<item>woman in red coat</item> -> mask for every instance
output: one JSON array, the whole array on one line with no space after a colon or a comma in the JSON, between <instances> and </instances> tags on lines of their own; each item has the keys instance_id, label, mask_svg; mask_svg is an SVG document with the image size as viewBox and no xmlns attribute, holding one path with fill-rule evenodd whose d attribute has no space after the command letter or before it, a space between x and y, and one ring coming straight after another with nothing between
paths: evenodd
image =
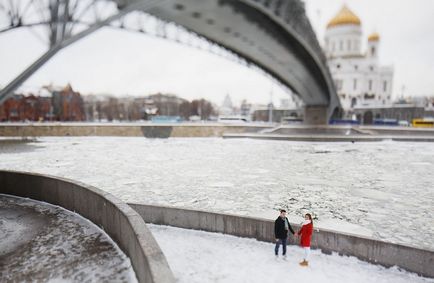
<instances>
[{"instance_id":1,"label":"woman in red coat","mask_svg":"<svg viewBox=\"0 0 434 283\"><path fill-rule=\"evenodd\" d=\"M297 234L301 236L300 241L300 245L303 247L304 251L304 258L302 262L300 262L301 267L302 266L308 266L308 259L310 252L310 246L311 238L313 230L313 222L311 214L309 214L309 213L305 215L305 220L302 224L301 228Z\"/></svg>"}]
</instances>

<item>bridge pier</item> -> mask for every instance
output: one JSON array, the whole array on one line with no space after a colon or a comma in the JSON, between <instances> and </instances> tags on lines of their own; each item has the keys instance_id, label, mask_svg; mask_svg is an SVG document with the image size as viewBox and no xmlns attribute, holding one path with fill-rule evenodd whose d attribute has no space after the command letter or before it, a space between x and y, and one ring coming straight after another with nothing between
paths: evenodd
<instances>
[{"instance_id":1,"label":"bridge pier","mask_svg":"<svg viewBox=\"0 0 434 283\"><path fill-rule=\"evenodd\" d=\"M328 106L305 106L304 111L304 124L311 125L327 125L328 123Z\"/></svg>"}]
</instances>

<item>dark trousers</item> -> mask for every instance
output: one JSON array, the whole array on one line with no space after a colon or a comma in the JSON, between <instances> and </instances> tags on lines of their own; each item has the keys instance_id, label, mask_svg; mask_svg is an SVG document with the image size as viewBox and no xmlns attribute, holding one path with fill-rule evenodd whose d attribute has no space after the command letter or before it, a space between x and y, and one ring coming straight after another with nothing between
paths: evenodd
<instances>
[{"instance_id":1,"label":"dark trousers","mask_svg":"<svg viewBox=\"0 0 434 283\"><path fill-rule=\"evenodd\" d=\"M278 239L275 246L275 255L278 255L279 248L282 243L283 249L283 255L286 255L287 238L282 238L284 239Z\"/></svg>"}]
</instances>

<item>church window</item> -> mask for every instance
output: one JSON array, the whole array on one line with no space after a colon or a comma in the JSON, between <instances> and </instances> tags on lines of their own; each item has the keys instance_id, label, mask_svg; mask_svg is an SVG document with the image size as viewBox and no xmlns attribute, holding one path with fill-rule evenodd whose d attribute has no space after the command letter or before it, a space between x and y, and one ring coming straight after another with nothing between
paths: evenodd
<instances>
[{"instance_id":1,"label":"church window","mask_svg":"<svg viewBox=\"0 0 434 283\"><path fill-rule=\"evenodd\" d=\"M357 88L357 79L354 79L353 85L353 89L356 90Z\"/></svg>"},{"instance_id":2,"label":"church window","mask_svg":"<svg viewBox=\"0 0 434 283\"><path fill-rule=\"evenodd\" d=\"M372 90L373 83L372 80L369 80L369 88L368 86L369 90L369 91L373 91Z\"/></svg>"},{"instance_id":3,"label":"church window","mask_svg":"<svg viewBox=\"0 0 434 283\"><path fill-rule=\"evenodd\" d=\"M337 64L336 68L337 66L337 69L340 69L341 65L339 64Z\"/></svg>"},{"instance_id":4,"label":"church window","mask_svg":"<svg viewBox=\"0 0 434 283\"><path fill-rule=\"evenodd\" d=\"M351 107L353 108L357 103L357 98L353 97L351 100Z\"/></svg>"},{"instance_id":5,"label":"church window","mask_svg":"<svg viewBox=\"0 0 434 283\"><path fill-rule=\"evenodd\" d=\"M343 51L343 42L341 39L340 44L340 51Z\"/></svg>"},{"instance_id":6,"label":"church window","mask_svg":"<svg viewBox=\"0 0 434 283\"><path fill-rule=\"evenodd\" d=\"M374 56L375 56L376 49L374 48L376 47L371 47L371 55Z\"/></svg>"},{"instance_id":7,"label":"church window","mask_svg":"<svg viewBox=\"0 0 434 283\"><path fill-rule=\"evenodd\" d=\"M355 70L358 70L358 65L356 65L354 66Z\"/></svg>"},{"instance_id":8,"label":"church window","mask_svg":"<svg viewBox=\"0 0 434 283\"><path fill-rule=\"evenodd\" d=\"M347 42L347 47L348 51L351 51L351 42L349 39Z\"/></svg>"},{"instance_id":9,"label":"church window","mask_svg":"<svg viewBox=\"0 0 434 283\"><path fill-rule=\"evenodd\" d=\"M383 91L386 92L387 90L387 81L383 81Z\"/></svg>"}]
</instances>

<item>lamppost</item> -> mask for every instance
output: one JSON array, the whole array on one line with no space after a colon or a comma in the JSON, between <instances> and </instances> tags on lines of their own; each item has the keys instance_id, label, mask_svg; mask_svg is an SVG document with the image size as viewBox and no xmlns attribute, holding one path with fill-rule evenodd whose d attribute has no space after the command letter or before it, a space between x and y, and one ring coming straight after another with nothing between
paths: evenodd
<instances>
[{"instance_id":1,"label":"lamppost","mask_svg":"<svg viewBox=\"0 0 434 283\"><path fill-rule=\"evenodd\" d=\"M273 90L271 85L270 97L269 110L269 122L270 124L273 123L273 116L272 118L273 114Z\"/></svg>"}]
</instances>

